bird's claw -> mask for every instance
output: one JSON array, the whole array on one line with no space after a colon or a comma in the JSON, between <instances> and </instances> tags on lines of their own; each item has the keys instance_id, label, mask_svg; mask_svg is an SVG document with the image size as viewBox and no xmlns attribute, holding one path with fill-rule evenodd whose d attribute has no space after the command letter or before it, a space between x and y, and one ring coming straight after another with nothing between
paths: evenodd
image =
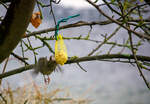
<instances>
[{"instance_id":1,"label":"bird's claw","mask_svg":"<svg viewBox=\"0 0 150 104\"><path fill-rule=\"evenodd\" d=\"M50 79L48 75L47 78L44 76L44 80L45 84L49 85L48 84L50 83Z\"/></svg>"}]
</instances>

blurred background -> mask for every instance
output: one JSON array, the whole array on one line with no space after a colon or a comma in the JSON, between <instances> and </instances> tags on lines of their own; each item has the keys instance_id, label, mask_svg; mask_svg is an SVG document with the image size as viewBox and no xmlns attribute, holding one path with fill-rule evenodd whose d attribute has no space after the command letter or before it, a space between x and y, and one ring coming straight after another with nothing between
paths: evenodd
<instances>
[{"instance_id":1,"label":"blurred background","mask_svg":"<svg viewBox=\"0 0 150 104\"><path fill-rule=\"evenodd\" d=\"M74 97L81 98L79 97L86 98L92 100L91 104L150 104L150 93L143 80L140 76L136 67L133 67L131 64L106 62L100 61L91 61L89 62L85 62L79 63L88 71L86 72L82 71L76 64L72 64L61 66L63 72L55 72L50 75L51 81L48 87L50 91L57 88L63 88L69 90ZM71 15L80 14L80 16L70 20L66 23L60 25L65 25L71 23L79 21L103 21L107 19L99 14L95 8L91 6L83 0L61 0L60 4L53 6L54 13L57 21L63 18ZM7 82L14 89L25 84L29 83L34 80L38 85L44 85L43 75L39 74L36 78L32 76L31 71L27 71L16 75L11 76L7 78L4 78L2 83L3 87L7 86ZM68 52L68 56L85 56L95 48L98 44L93 42L84 40L64 40L67 47ZM90 38L96 40L101 40L102 42L101 34L111 34L115 29L118 26L114 24L104 25L105 26L98 25L94 26L90 34ZM30 24L28 28L32 32L56 26L55 25L52 17L50 14L50 8L43 8L42 11L44 17L41 25L36 29ZM87 36L90 29L90 26L82 26L84 27L79 27L60 30L59 33L63 34L64 37L76 37L82 35L83 37ZM12 58L9 62L6 70L8 71L20 67L24 65L18 61ZM114 38L111 39L111 41L116 41L122 43L126 36L127 32L123 29L121 29ZM45 46L37 51L38 53L37 58L45 56L49 57L51 54ZM150 47L148 43L141 46L138 54L149 55ZM32 52L26 52L25 57L29 58L29 63L34 63L34 58ZM101 54L106 53L111 46L105 45L97 51ZM30 39L33 46L38 46L42 44L41 42L37 40L32 36ZM21 55L20 43L14 51L14 52ZM111 15L111 12L107 7L103 6L102 9L109 15ZM54 32L50 32L42 35L43 36L50 36L54 35ZM145 73L146 78L150 81L150 71ZM50 44L54 50L55 41L49 41L49 45ZM120 51L120 48L116 48L112 50L112 54ZM3 15L6 11L1 7L0 15ZM124 53L131 53L129 49L125 49ZM0 69L4 68L3 67L4 63L0 64ZM36 7L34 11L39 11ZM104 2L99 0L100 4Z\"/></svg>"}]
</instances>

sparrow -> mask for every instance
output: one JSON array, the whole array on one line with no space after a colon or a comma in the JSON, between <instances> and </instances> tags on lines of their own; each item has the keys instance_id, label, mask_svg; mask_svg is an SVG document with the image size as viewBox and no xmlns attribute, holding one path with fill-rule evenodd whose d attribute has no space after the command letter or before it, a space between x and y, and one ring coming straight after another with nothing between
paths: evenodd
<instances>
[{"instance_id":1,"label":"sparrow","mask_svg":"<svg viewBox=\"0 0 150 104\"><path fill-rule=\"evenodd\" d=\"M35 66L34 74L36 74L41 73L44 77L44 79L45 83L49 83L50 81L49 75L54 71L56 70L57 62L56 64L55 57L54 56L50 56L50 58L51 59L47 60L47 57L43 57L39 58L39 59L36 65ZM47 75L47 79L46 77Z\"/></svg>"}]
</instances>

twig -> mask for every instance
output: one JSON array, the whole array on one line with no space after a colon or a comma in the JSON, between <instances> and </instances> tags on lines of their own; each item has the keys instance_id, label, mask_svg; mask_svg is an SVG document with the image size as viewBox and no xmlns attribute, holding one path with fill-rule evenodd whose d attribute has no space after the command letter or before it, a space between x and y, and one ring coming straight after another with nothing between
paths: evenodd
<instances>
[{"instance_id":1,"label":"twig","mask_svg":"<svg viewBox=\"0 0 150 104\"><path fill-rule=\"evenodd\" d=\"M112 50L116 45L115 44L111 46L107 54L110 54Z\"/></svg>"},{"instance_id":2,"label":"twig","mask_svg":"<svg viewBox=\"0 0 150 104\"><path fill-rule=\"evenodd\" d=\"M133 54L137 67L141 77L142 77L148 89L150 90L150 88L149 84L146 79L142 71L137 58L136 53L133 46L132 35L130 31L128 31L130 42L132 54ZM129 24L128 27L130 28Z\"/></svg>"},{"instance_id":3,"label":"twig","mask_svg":"<svg viewBox=\"0 0 150 104\"><path fill-rule=\"evenodd\" d=\"M123 61L119 59L117 60L103 59L105 60L98 60L101 61L105 61L109 62L113 62L117 63L115 62L122 63L132 63L132 64L136 62L127 61Z\"/></svg>"},{"instance_id":4,"label":"twig","mask_svg":"<svg viewBox=\"0 0 150 104\"><path fill-rule=\"evenodd\" d=\"M52 52L54 54L55 53L51 47L45 40L45 39L38 36L34 36L37 38L42 42L43 42L43 45L46 45L50 52Z\"/></svg>"},{"instance_id":5,"label":"twig","mask_svg":"<svg viewBox=\"0 0 150 104\"><path fill-rule=\"evenodd\" d=\"M29 99L25 100L24 104L27 104L28 100Z\"/></svg>"},{"instance_id":6,"label":"twig","mask_svg":"<svg viewBox=\"0 0 150 104\"><path fill-rule=\"evenodd\" d=\"M16 58L21 61L27 65L29 65L25 60L25 58L23 58L12 52L11 55L12 55Z\"/></svg>"},{"instance_id":7,"label":"twig","mask_svg":"<svg viewBox=\"0 0 150 104\"><path fill-rule=\"evenodd\" d=\"M53 3L58 4L62 1L60 0L56 1L58 0L52 0Z\"/></svg>"},{"instance_id":8,"label":"twig","mask_svg":"<svg viewBox=\"0 0 150 104\"><path fill-rule=\"evenodd\" d=\"M23 38L20 43L21 50L22 54L23 59L24 57L24 48L22 42L23 44Z\"/></svg>"},{"instance_id":9,"label":"twig","mask_svg":"<svg viewBox=\"0 0 150 104\"><path fill-rule=\"evenodd\" d=\"M0 93L0 96L5 103L6 104L7 104L7 100L2 96L2 93Z\"/></svg>"},{"instance_id":10,"label":"twig","mask_svg":"<svg viewBox=\"0 0 150 104\"><path fill-rule=\"evenodd\" d=\"M0 0L0 4L1 4L6 8L4 9L8 9L7 5L1 1Z\"/></svg>"},{"instance_id":11,"label":"twig","mask_svg":"<svg viewBox=\"0 0 150 104\"><path fill-rule=\"evenodd\" d=\"M137 8L147 5L148 4L141 4L143 5L138 5L130 9L129 12L124 15L124 17L128 16L131 12Z\"/></svg>"},{"instance_id":12,"label":"twig","mask_svg":"<svg viewBox=\"0 0 150 104\"><path fill-rule=\"evenodd\" d=\"M84 72L87 72L79 63L78 61L77 64Z\"/></svg>"},{"instance_id":13,"label":"twig","mask_svg":"<svg viewBox=\"0 0 150 104\"><path fill-rule=\"evenodd\" d=\"M121 27L120 25L118 28L116 28L114 32L108 37L100 44L87 55L90 56L95 52L104 44L117 33Z\"/></svg>"},{"instance_id":14,"label":"twig","mask_svg":"<svg viewBox=\"0 0 150 104\"><path fill-rule=\"evenodd\" d=\"M104 2L103 4L99 4L98 6L105 6L106 4ZM113 4L110 2L108 2L108 4Z\"/></svg>"},{"instance_id":15,"label":"twig","mask_svg":"<svg viewBox=\"0 0 150 104\"><path fill-rule=\"evenodd\" d=\"M5 72L7 64L8 64L9 57L8 57L5 62L2 72L2 74ZM0 86L2 82L2 79L0 79Z\"/></svg>"},{"instance_id":16,"label":"twig","mask_svg":"<svg viewBox=\"0 0 150 104\"><path fill-rule=\"evenodd\" d=\"M8 64L9 56L6 60L5 65L4 65L2 73L4 73L7 65Z\"/></svg>"},{"instance_id":17,"label":"twig","mask_svg":"<svg viewBox=\"0 0 150 104\"><path fill-rule=\"evenodd\" d=\"M125 46L128 45L129 40L128 42L128 40L130 39L127 39L126 43L125 40L123 42ZM119 54L123 53L123 52L125 49L125 47L123 47L120 52L117 53ZM129 45L128 48L130 49Z\"/></svg>"},{"instance_id":18,"label":"twig","mask_svg":"<svg viewBox=\"0 0 150 104\"><path fill-rule=\"evenodd\" d=\"M37 62L37 58L36 57L35 50L31 50L33 53L35 61L36 64ZM30 41L28 37L27 36L27 40L31 48L33 49Z\"/></svg>"},{"instance_id":19,"label":"twig","mask_svg":"<svg viewBox=\"0 0 150 104\"><path fill-rule=\"evenodd\" d=\"M40 13L40 18L43 19L42 10L41 12L40 3L38 0L36 0L37 6Z\"/></svg>"},{"instance_id":20,"label":"twig","mask_svg":"<svg viewBox=\"0 0 150 104\"><path fill-rule=\"evenodd\" d=\"M55 28L57 24L56 22L56 19L53 11L52 2L54 1L50 0L50 7L51 11L50 9L50 15L51 13L55 24Z\"/></svg>"},{"instance_id":21,"label":"twig","mask_svg":"<svg viewBox=\"0 0 150 104\"><path fill-rule=\"evenodd\" d=\"M98 8L100 7L95 4L90 0L85 0L88 2L96 8L100 14L101 14L113 22L119 25L128 31L132 32L133 33L140 38L144 38L145 39L150 40L150 36L143 34L137 32L123 25L121 25L123 24L118 21L112 18L103 12L100 8Z\"/></svg>"},{"instance_id":22,"label":"twig","mask_svg":"<svg viewBox=\"0 0 150 104\"><path fill-rule=\"evenodd\" d=\"M109 3L105 1L107 0L103 0L104 3L108 6L110 10L114 12L120 16L121 16L121 13L120 13L112 8L109 4Z\"/></svg>"}]
</instances>

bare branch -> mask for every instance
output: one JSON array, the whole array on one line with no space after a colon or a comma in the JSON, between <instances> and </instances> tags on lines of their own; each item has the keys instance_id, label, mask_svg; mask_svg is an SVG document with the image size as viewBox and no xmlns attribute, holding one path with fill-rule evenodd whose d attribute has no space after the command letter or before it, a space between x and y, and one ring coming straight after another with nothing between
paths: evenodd
<instances>
[{"instance_id":1,"label":"bare branch","mask_svg":"<svg viewBox=\"0 0 150 104\"><path fill-rule=\"evenodd\" d=\"M134 56L129 54L111 54L107 55L109 54L103 54L105 55L91 56L87 56L78 58L78 57L70 59L64 64L69 64L82 62L91 61L97 60L112 59L128 59L126 60L134 59ZM13 75L26 71L33 69L35 65L33 64L29 65L27 65L27 66L15 69L12 70L3 74L0 74L0 79L5 78L9 76ZM150 62L150 57L146 56L144 56L136 55L137 59L140 61L146 61Z\"/></svg>"},{"instance_id":2,"label":"bare branch","mask_svg":"<svg viewBox=\"0 0 150 104\"><path fill-rule=\"evenodd\" d=\"M148 89L150 90L150 88L149 84L146 79L142 71L137 58L136 56L136 52L133 46L132 35L130 31L128 31L130 42L132 54L133 54L137 67L141 77L142 77ZM127 25L129 28L131 27L127 24Z\"/></svg>"},{"instance_id":3,"label":"bare branch","mask_svg":"<svg viewBox=\"0 0 150 104\"><path fill-rule=\"evenodd\" d=\"M111 38L118 32L121 27L119 26L120 27L116 28L114 32L108 37L100 44L87 55L90 56L95 52L103 45Z\"/></svg>"},{"instance_id":4,"label":"bare branch","mask_svg":"<svg viewBox=\"0 0 150 104\"><path fill-rule=\"evenodd\" d=\"M113 22L109 21L104 21L100 22L96 21L90 22L80 21L75 23L62 26L59 27L59 30L63 29L76 27L85 26L98 25L105 25ZM43 33L52 32L50 31L55 31L55 27L46 29L38 31L37 31L30 33L23 37L24 38L32 36L39 35Z\"/></svg>"},{"instance_id":5,"label":"bare branch","mask_svg":"<svg viewBox=\"0 0 150 104\"><path fill-rule=\"evenodd\" d=\"M132 32L133 33L140 38L144 38L145 39L150 40L150 36L139 33L123 25L121 25L123 24L118 21L110 17L101 10L98 5L97 5L92 2L90 1L92 0L85 0L88 2L96 8L99 12L99 13L103 15L110 20L115 23L119 25L128 31Z\"/></svg>"},{"instance_id":6,"label":"bare branch","mask_svg":"<svg viewBox=\"0 0 150 104\"><path fill-rule=\"evenodd\" d=\"M29 65L25 60L25 58L23 58L12 52L11 55L12 55L19 60L27 65Z\"/></svg>"},{"instance_id":7,"label":"bare branch","mask_svg":"<svg viewBox=\"0 0 150 104\"><path fill-rule=\"evenodd\" d=\"M84 72L88 72L78 63L77 64Z\"/></svg>"}]
</instances>

